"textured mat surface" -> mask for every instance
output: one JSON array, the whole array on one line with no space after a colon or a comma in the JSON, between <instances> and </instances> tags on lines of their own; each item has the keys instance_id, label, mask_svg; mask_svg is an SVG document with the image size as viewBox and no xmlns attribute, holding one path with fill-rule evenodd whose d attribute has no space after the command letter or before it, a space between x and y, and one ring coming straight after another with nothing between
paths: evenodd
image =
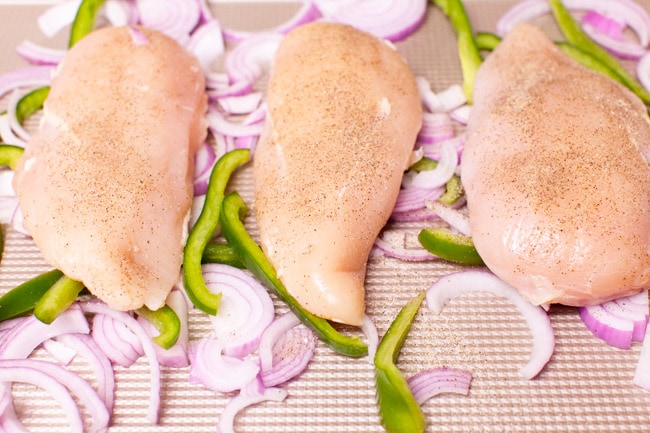
<instances>
[{"instance_id":1,"label":"textured mat surface","mask_svg":"<svg viewBox=\"0 0 650 433\"><path fill-rule=\"evenodd\" d=\"M553 307L550 314L557 338L556 353L545 370L535 380L527 381L516 373L526 361L531 347L530 332L516 310L501 299L482 293L456 299L437 317L422 307L398 363L407 375L429 367L447 366L468 369L474 374L469 396L440 395L423 406L432 432L646 432L650 423L650 394L630 383L640 350L638 343L625 352L608 346L588 333L573 308ZM238 432L382 432L376 412L371 363L366 359L353 360L337 356L321 343L306 373L285 386L290 396L282 403L265 403L248 409L237 419ZM117 368L117 388L115 414L110 433L212 433L228 397L209 392L201 386L188 383L187 369L163 369L161 423L154 427L146 421L150 374L143 358L130 369ZM369 262L367 281L368 313L374 317L381 335L404 303L443 274L460 268L442 262L406 263L380 257ZM461 80L453 32L440 12L431 7L423 27L414 35L398 45L416 74L427 77L437 91ZM0 72L23 64L12 50L25 37L42 43L34 19L44 6L34 5L0 6ZM31 241L5 227L6 248L0 269L0 293L47 269ZM46 394L29 386L14 386L15 404L27 427L34 433L66 432L67 421L53 399ZM213 6L223 25L242 30L264 29L282 21L295 9L295 5L267 4L219 4ZM495 1L476 1L466 3L475 30L494 30L494 23L510 3ZM209 320L196 310L191 315L191 339L197 339L209 332ZM251 204L251 170L246 168L236 179L233 186ZM414 242L418 230L427 224L402 224L389 227L405 232L407 245ZM71 366L93 382L91 369L80 360ZM558 31L549 19L538 22L554 36ZM63 35L46 43L59 47L66 46ZM246 221L256 235L254 219Z\"/></svg>"}]
</instances>

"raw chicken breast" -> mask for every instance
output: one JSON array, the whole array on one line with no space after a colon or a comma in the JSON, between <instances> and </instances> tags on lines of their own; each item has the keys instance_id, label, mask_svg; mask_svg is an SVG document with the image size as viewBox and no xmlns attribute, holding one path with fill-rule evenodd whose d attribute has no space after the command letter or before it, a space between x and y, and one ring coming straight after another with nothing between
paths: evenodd
<instances>
[{"instance_id":1,"label":"raw chicken breast","mask_svg":"<svg viewBox=\"0 0 650 433\"><path fill-rule=\"evenodd\" d=\"M32 137L16 172L14 183L26 226L47 262L63 271L70 278L82 281L91 292L115 309L126 310L147 306L154 310L162 306L168 293L179 277L188 214L192 198L193 159L195 151L206 136L204 78L199 62L174 41L160 33L143 28L122 28L99 29L85 37L69 51L53 79L40 128Z\"/></svg>"},{"instance_id":2,"label":"raw chicken breast","mask_svg":"<svg viewBox=\"0 0 650 433\"><path fill-rule=\"evenodd\" d=\"M348 26L328 23L314 23L296 29L283 40L277 53L269 84L267 126L254 157L254 185L256 214L262 246L288 290L303 306L316 315L339 322L360 326L364 313L364 284L367 259L375 239L387 220L395 203L403 173L407 166L421 122L421 107L413 75L400 55L390 46L374 37Z\"/></svg>"},{"instance_id":3,"label":"raw chicken breast","mask_svg":"<svg viewBox=\"0 0 650 433\"><path fill-rule=\"evenodd\" d=\"M631 92L609 79L588 70L567 57L539 30L529 25L521 25L513 30L483 64L476 76L473 107L468 126L468 137L462 163L462 179L467 195L472 235L479 254L494 273L515 287L534 304L561 303L571 305L593 304L636 292L647 286L650 275L650 170L648 164L650 128L646 107Z\"/></svg>"}]
</instances>

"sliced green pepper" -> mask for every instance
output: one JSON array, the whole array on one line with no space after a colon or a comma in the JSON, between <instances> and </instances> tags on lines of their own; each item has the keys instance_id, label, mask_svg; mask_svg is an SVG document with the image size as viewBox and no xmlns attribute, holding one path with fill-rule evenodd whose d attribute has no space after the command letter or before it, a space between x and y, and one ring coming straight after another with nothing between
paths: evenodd
<instances>
[{"instance_id":1,"label":"sliced green pepper","mask_svg":"<svg viewBox=\"0 0 650 433\"><path fill-rule=\"evenodd\" d=\"M478 48L481 51L491 51L495 49L501 41L501 37L493 33L489 32L477 32L475 36L475 40Z\"/></svg>"},{"instance_id":2,"label":"sliced green pepper","mask_svg":"<svg viewBox=\"0 0 650 433\"><path fill-rule=\"evenodd\" d=\"M71 279L63 275L48 289L38 301L34 307L34 316L41 321L49 325L76 300L79 294L84 288L83 283Z\"/></svg>"},{"instance_id":3,"label":"sliced green pepper","mask_svg":"<svg viewBox=\"0 0 650 433\"><path fill-rule=\"evenodd\" d=\"M382 424L388 433L414 433L423 432L426 427L426 420L421 408L415 399L406 379L396 365L399 354L424 297L426 292L422 291L419 295L407 303L400 311L379 343L374 360L377 404Z\"/></svg>"},{"instance_id":4,"label":"sliced green pepper","mask_svg":"<svg viewBox=\"0 0 650 433\"><path fill-rule=\"evenodd\" d=\"M634 93L646 104L650 104L650 94L643 87L610 53L595 42L581 29L580 25L576 22L560 0L549 0L550 7L559 26L567 41L579 49L591 55L614 72L620 78L616 81L620 82Z\"/></svg>"},{"instance_id":5,"label":"sliced green pepper","mask_svg":"<svg viewBox=\"0 0 650 433\"><path fill-rule=\"evenodd\" d=\"M275 269L261 249L248 233L242 221L247 213L247 207L237 192L229 193L224 199L221 214L222 231L229 244L235 250L246 267L250 271L282 300L304 324L313 330L321 340L337 352L347 356L358 357L366 355L368 350L367 345L357 337L346 336L340 333L326 320L312 314L302 307L294 297L290 294L277 276Z\"/></svg>"},{"instance_id":6,"label":"sliced green pepper","mask_svg":"<svg viewBox=\"0 0 650 433\"><path fill-rule=\"evenodd\" d=\"M49 94L50 89L49 85L32 90L21 98L16 105L16 117L20 124L23 124L24 120L35 113L42 108L45 100Z\"/></svg>"},{"instance_id":7,"label":"sliced green pepper","mask_svg":"<svg viewBox=\"0 0 650 433\"><path fill-rule=\"evenodd\" d=\"M203 252L202 259L202 263L216 263L225 264L242 269L246 267L244 264L231 246L227 244L213 243L208 243Z\"/></svg>"},{"instance_id":8,"label":"sliced green pepper","mask_svg":"<svg viewBox=\"0 0 650 433\"><path fill-rule=\"evenodd\" d=\"M183 275L184 287L192 303L198 308L211 315L216 315L220 303L221 295L213 293L207 288L202 272L201 263L206 246L212 237L217 233L220 224L219 217L225 190L232 174L236 169L247 162L250 157L250 151L246 149L239 149L227 153L218 160L211 174L204 205L200 215L189 234L184 250L183 259Z\"/></svg>"},{"instance_id":9,"label":"sliced green pepper","mask_svg":"<svg viewBox=\"0 0 650 433\"><path fill-rule=\"evenodd\" d=\"M22 147L6 144L0 144L0 166L7 166L15 171L18 161L24 152L24 150Z\"/></svg>"},{"instance_id":10,"label":"sliced green pepper","mask_svg":"<svg viewBox=\"0 0 650 433\"><path fill-rule=\"evenodd\" d=\"M181 323L175 311L167 305L165 305L157 310L153 311L146 307L139 308L135 312L150 322L159 331L159 335L152 338L153 341L161 347L165 349L170 349L177 341L180 333Z\"/></svg>"},{"instance_id":11,"label":"sliced green pepper","mask_svg":"<svg viewBox=\"0 0 650 433\"><path fill-rule=\"evenodd\" d=\"M473 98L473 90L475 75L482 62L480 54L471 25L463 4L461 0L431 0L435 5L439 7L448 18L456 33L459 56L463 78L463 82L462 86L468 102L471 105Z\"/></svg>"},{"instance_id":12,"label":"sliced green pepper","mask_svg":"<svg viewBox=\"0 0 650 433\"><path fill-rule=\"evenodd\" d=\"M69 48L73 47L76 43L89 33L92 32L95 26L96 17L105 0L82 0L71 27L70 37L68 44Z\"/></svg>"},{"instance_id":13,"label":"sliced green pepper","mask_svg":"<svg viewBox=\"0 0 650 433\"><path fill-rule=\"evenodd\" d=\"M462 196L464 191L460 179L455 173L446 184L445 189L445 193L437 200L440 202L447 205L452 205ZM410 170L418 172L436 169L438 162L427 157L423 157L411 166Z\"/></svg>"},{"instance_id":14,"label":"sliced green pepper","mask_svg":"<svg viewBox=\"0 0 650 433\"><path fill-rule=\"evenodd\" d=\"M23 315L33 310L35 306L40 299L63 275L61 271L55 269L37 276L23 283L7 292L0 297L0 321L2 321Z\"/></svg>"},{"instance_id":15,"label":"sliced green pepper","mask_svg":"<svg viewBox=\"0 0 650 433\"><path fill-rule=\"evenodd\" d=\"M433 254L446 260L464 264L477 265L482 265L483 261L477 251L470 237L457 233L453 233L449 229L440 227L441 228L430 228L421 230L418 236L419 243L427 250Z\"/></svg>"}]
</instances>

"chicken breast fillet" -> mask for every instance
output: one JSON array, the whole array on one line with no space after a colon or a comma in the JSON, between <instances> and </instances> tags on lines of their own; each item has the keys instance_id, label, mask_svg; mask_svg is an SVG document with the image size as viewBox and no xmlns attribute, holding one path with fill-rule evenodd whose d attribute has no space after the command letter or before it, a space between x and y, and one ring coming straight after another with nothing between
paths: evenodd
<instances>
[{"instance_id":1,"label":"chicken breast fillet","mask_svg":"<svg viewBox=\"0 0 650 433\"><path fill-rule=\"evenodd\" d=\"M364 285L367 260L375 239L389 218L421 124L421 106L414 78L406 63L394 48L370 35L345 25L328 23L312 23L292 31L279 46L269 84L267 126L254 157L254 186L256 215L262 246L288 290L303 306L316 315L342 323L361 325L364 313Z\"/></svg>"},{"instance_id":2,"label":"chicken breast fillet","mask_svg":"<svg viewBox=\"0 0 650 433\"><path fill-rule=\"evenodd\" d=\"M538 29L523 23L511 32L480 68L475 80L474 103L468 126L468 138L462 160L462 181L466 190L472 234L477 250L489 268L498 276L515 287L534 304L589 305L636 292L648 285L650 274L650 171L649 166L650 124L646 107L630 92L610 79L588 70L567 57Z\"/></svg>"},{"instance_id":3,"label":"chicken breast fillet","mask_svg":"<svg viewBox=\"0 0 650 433\"><path fill-rule=\"evenodd\" d=\"M142 28L121 27L97 30L84 38L69 51L53 78L40 127L29 142L16 172L14 183L26 226L47 262L72 279L82 281L91 292L115 309L128 310L146 306L154 310L162 306L169 291L178 280L187 228L186 220L192 201L193 158L196 150L206 135L206 99L203 73L198 61L173 40L158 32Z\"/></svg>"}]
</instances>

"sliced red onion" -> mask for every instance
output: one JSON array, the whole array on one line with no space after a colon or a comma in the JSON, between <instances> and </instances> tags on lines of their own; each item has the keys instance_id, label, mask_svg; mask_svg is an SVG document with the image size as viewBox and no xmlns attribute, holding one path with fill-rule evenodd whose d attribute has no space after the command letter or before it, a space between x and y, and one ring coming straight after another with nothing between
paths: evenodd
<instances>
[{"instance_id":1,"label":"sliced red onion","mask_svg":"<svg viewBox=\"0 0 650 433\"><path fill-rule=\"evenodd\" d=\"M374 245L382 251L384 255L406 261L426 261L438 259L437 257L426 250L420 247L412 249L404 247L405 240L405 236L403 232L394 233L398 236L389 236L390 231L385 231L381 236L375 239ZM390 241L386 239L387 237Z\"/></svg>"},{"instance_id":2,"label":"sliced red onion","mask_svg":"<svg viewBox=\"0 0 650 433\"><path fill-rule=\"evenodd\" d=\"M332 21L351 25L381 38L394 42L402 40L412 34L422 23L426 14L427 4L426 0L404 0L400 1L388 0L357 0L347 3L326 18Z\"/></svg>"},{"instance_id":3,"label":"sliced red onion","mask_svg":"<svg viewBox=\"0 0 650 433\"><path fill-rule=\"evenodd\" d=\"M301 323L299 319L291 312L287 312L273 321L263 332L258 345L258 352L260 367L262 372L269 371L273 368L273 347L281 336Z\"/></svg>"},{"instance_id":4,"label":"sliced red onion","mask_svg":"<svg viewBox=\"0 0 650 433\"><path fill-rule=\"evenodd\" d=\"M260 124L252 124L248 125L241 123L237 123L225 118L225 116L215 109L209 109L206 117L208 121L208 127L213 134L221 134L232 137L238 137L254 135L260 135L264 126Z\"/></svg>"},{"instance_id":5,"label":"sliced red onion","mask_svg":"<svg viewBox=\"0 0 650 433\"><path fill-rule=\"evenodd\" d=\"M238 395L230 400L226 405L219 417L217 428L217 433L235 433L234 426L235 422L235 418L239 412L250 406L266 401L274 401L278 402L282 401L286 398L287 394L286 390L275 388L265 388L259 376L254 378L242 389Z\"/></svg>"},{"instance_id":6,"label":"sliced red onion","mask_svg":"<svg viewBox=\"0 0 650 433\"><path fill-rule=\"evenodd\" d=\"M49 339L51 340L46 340L42 343L42 347L60 364L66 366L70 364L73 361L77 354L77 351L54 339Z\"/></svg>"},{"instance_id":7,"label":"sliced red onion","mask_svg":"<svg viewBox=\"0 0 650 433\"><path fill-rule=\"evenodd\" d=\"M0 114L0 138L3 143L25 148L26 144L26 141L17 136L11 127L9 116L7 112Z\"/></svg>"},{"instance_id":8,"label":"sliced red onion","mask_svg":"<svg viewBox=\"0 0 650 433\"><path fill-rule=\"evenodd\" d=\"M1 359L0 364L0 381L14 381L30 383L45 388L59 401L69 415L69 419L73 429L76 429L77 417L81 420L76 404L69 393L75 393L88 409L93 421L89 429L90 433L106 432L109 424L110 414L104 404L90 384L79 375L51 362L33 359ZM75 407L73 411L69 405L68 397L70 397ZM55 386L49 380L53 381L62 386ZM83 432L83 424L79 431ZM50 380L44 379L47 376ZM60 392L64 396L58 395Z\"/></svg>"},{"instance_id":9,"label":"sliced red onion","mask_svg":"<svg viewBox=\"0 0 650 433\"><path fill-rule=\"evenodd\" d=\"M520 311L532 333L533 339L533 347L528 363L518 371L526 379L531 379L538 375L550 359L553 353L555 344L554 332L548 315L542 307L535 306L525 300L517 290L501 280L493 274L487 271L477 270L469 270L449 274L442 277L427 290L427 302L428 308L437 314L441 312L445 304L450 300L466 293L480 291L487 291L499 296L506 297Z\"/></svg>"},{"instance_id":10,"label":"sliced red onion","mask_svg":"<svg viewBox=\"0 0 650 433\"><path fill-rule=\"evenodd\" d=\"M205 194L193 197L192 206L190 213L190 217L188 223L188 228L191 229L195 224L199 217L205 203L206 198Z\"/></svg>"},{"instance_id":11,"label":"sliced red onion","mask_svg":"<svg viewBox=\"0 0 650 433\"><path fill-rule=\"evenodd\" d=\"M452 228L466 236L471 236L471 231L469 218L467 215L452 207L441 203L437 201L427 201L426 204L427 208L434 212L444 221L452 227Z\"/></svg>"},{"instance_id":12,"label":"sliced red onion","mask_svg":"<svg viewBox=\"0 0 650 433\"><path fill-rule=\"evenodd\" d=\"M48 8L38 16L37 23L39 28L43 34L50 38L54 36L65 27L71 24L76 16L81 0L68 0L52 6Z\"/></svg>"},{"instance_id":13,"label":"sliced red onion","mask_svg":"<svg viewBox=\"0 0 650 433\"><path fill-rule=\"evenodd\" d=\"M438 200L445 192L445 186L441 186L436 188L420 188L414 187L404 188L400 190L393 210L393 214L399 214L405 212L409 212L424 208L426 200Z\"/></svg>"},{"instance_id":14,"label":"sliced red onion","mask_svg":"<svg viewBox=\"0 0 650 433\"><path fill-rule=\"evenodd\" d=\"M180 320L181 326L177 342L170 349L165 349L156 344L154 346L159 364L164 366L178 368L187 367L189 363L188 351L189 347L189 339L188 320L189 306L184 294L179 290L176 289L171 291L166 300L167 305L174 310ZM140 323L147 334L151 337L159 335L159 331L148 321L142 317L136 318Z\"/></svg>"},{"instance_id":15,"label":"sliced red onion","mask_svg":"<svg viewBox=\"0 0 650 433\"><path fill-rule=\"evenodd\" d=\"M16 415L10 388L7 387L11 384L0 382L0 433L30 433L21 422L17 414Z\"/></svg>"},{"instance_id":16,"label":"sliced red onion","mask_svg":"<svg viewBox=\"0 0 650 433\"><path fill-rule=\"evenodd\" d=\"M593 26L589 24L583 24L582 28L591 39L606 49L611 53L621 58L638 60L645 54L647 50L637 42L630 40L622 40L616 39L606 34L601 32Z\"/></svg>"},{"instance_id":17,"label":"sliced red onion","mask_svg":"<svg viewBox=\"0 0 650 433\"><path fill-rule=\"evenodd\" d=\"M203 269L203 275L207 286L213 293L221 293L222 297L217 314L211 317L214 336L224 350L224 354L241 358L253 352L257 346L264 331L274 319L274 306L271 298L263 285L244 271L227 265L217 264L204 264Z\"/></svg>"},{"instance_id":18,"label":"sliced red onion","mask_svg":"<svg viewBox=\"0 0 650 433\"><path fill-rule=\"evenodd\" d=\"M210 143L206 141L200 146L195 155L194 186L194 196L201 195L206 193L212 170L216 162L216 152Z\"/></svg>"},{"instance_id":19,"label":"sliced red onion","mask_svg":"<svg viewBox=\"0 0 650 433\"><path fill-rule=\"evenodd\" d=\"M368 358L371 363L374 363L374 359L376 351L378 346L379 340L379 335L376 327L372 319L369 315L365 314L363 320L361 327L362 331L366 337L368 348Z\"/></svg>"},{"instance_id":20,"label":"sliced red onion","mask_svg":"<svg viewBox=\"0 0 650 433\"><path fill-rule=\"evenodd\" d=\"M15 231L27 237L31 236L28 230L24 225L24 217L21 209L18 202L17 202L12 215L10 223L14 231Z\"/></svg>"},{"instance_id":21,"label":"sliced red onion","mask_svg":"<svg viewBox=\"0 0 650 433\"><path fill-rule=\"evenodd\" d=\"M109 415L113 413L115 394L115 382L114 371L109 359L106 355L96 343L93 338L86 334L74 334L64 334L56 337L56 340L78 353L86 360L93 370L95 376L97 392L99 397L108 411Z\"/></svg>"},{"instance_id":22,"label":"sliced red onion","mask_svg":"<svg viewBox=\"0 0 650 433\"><path fill-rule=\"evenodd\" d=\"M261 32L252 35L236 46L229 54L226 58L224 67L230 79L231 83L242 81L252 83L256 81L263 75L265 68L269 67L281 40L285 37L281 34L272 32Z\"/></svg>"},{"instance_id":23,"label":"sliced red onion","mask_svg":"<svg viewBox=\"0 0 650 433\"><path fill-rule=\"evenodd\" d=\"M68 419L71 433L84 433L84 427L81 415L75 401L65 386L52 376L34 368L24 367L15 367L2 366L2 361L0 361L0 382L13 382L28 383L44 389L50 393L57 401L64 410ZM4 392L9 392L6 387ZM9 362L15 360L5 360Z\"/></svg>"},{"instance_id":24,"label":"sliced red onion","mask_svg":"<svg viewBox=\"0 0 650 433\"><path fill-rule=\"evenodd\" d=\"M297 326L280 336L273 346L272 354L273 364L270 370L260 370L262 381L265 387L270 387L279 385L285 383L301 374L306 368L313 357L317 342L317 338L313 331L303 326Z\"/></svg>"},{"instance_id":25,"label":"sliced red onion","mask_svg":"<svg viewBox=\"0 0 650 433\"><path fill-rule=\"evenodd\" d=\"M134 364L143 354L142 344L135 345L131 337L124 332L124 325L111 317L101 314L97 314L93 316L92 337L98 345L107 355L112 362L123 367L127 368ZM128 313L120 312L120 313L128 316Z\"/></svg>"},{"instance_id":26,"label":"sliced red onion","mask_svg":"<svg viewBox=\"0 0 650 433\"><path fill-rule=\"evenodd\" d=\"M587 24L595 30L605 34L612 38L619 40L623 39L623 31L627 25L622 20L611 17L594 10L589 10L581 18L581 24Z\"/></svg>"},{"instance_id":27,"label":"sliced red onion","mask_svg":"<svg viewBox=\"0 0 650 433\"><path fill-rule=\"evenodd\" d=\"M222 354L223 345L215 339L209 338L203 338L194 344L190 351L190 361L189 382L194 383L199 383L214 391L225 393L238 390L243 387L259 373L260 367L256 361L248 357L243 359Z\"/></svg>"},{"instance_id":28,"label":"sliced red onion","mask_svg":"<svg viewBox=\"0 0 650 433\"><path fill-rule=\"evenodd\" d=\"M17 196L12 195L0 195L0 223L7 224L11 224L19 204Z\"/></svg>"},{"instance_id":29,"label":"sliced red onion","mask_svg":"<svg viewBox=\"0 0 650 433\"><path fill-rule=\"evenodd\" d=\"M206 85L206 89L211 90L224 88L230 85L229 77L225 72L215 71L206 71L205 73Z\"/></svg>"},{"instance_id":30,"label":"sliced red onion","mask_svg":"<svg viewBox=\"0 0 650 433\"><path fill-rule=\"evenodd\" d=\"M160 408L160 366L157 360L154 345L152 341L146 334L136 319L127 314L110 309L107 305L99 301L86 301L78 303L84 312L98 314L103 314L111 317L127 326L139 339L143 347L144 353L149 363L151 376L150 383L151 387L149 401L149 406L147 414L147 418L151 423L156 424L158 420L158 415Z\"/></svg>"},{"instance_id":31,"label":"sliced red onion","mask_svg":"<svg viewBox=\"0 0 650 433\"><path fill-rule=\"evenodd\" d=\"M111 25L116 27L121 26L134 25L139 23L139 14L136 2L129 0L107 0L104 5L103 14Z\"/></svg>"},{"instance_id":32,"label":"sliced red onion","mask_svg":"<svg viewBox=\"0 0 650 433\"><path fill-rule=\"evenodd\" d=\"M421 76L416 77L416 82L422 103L430 113L447 113L467 103L467 99L461 86L457 84L452 85L443 91L436 93L432 90L430 83L427 79Z\"/></svg>"},{"instance_id":33,"label":"sliced red onion","mask_svg":"<svg viewBox=\"0 0 650 433\"><path fill-rule=\"evenodd\" d=\"M447 113L429 113L425 112L422 116L423 123L420 132L419 130L417 141L420 143L436 143L448 140L454 137L454 129L452 121L450 117Z\"/></svg>"},{"instance_id":34,"label":"sliced red onion","mask_svg":"<svg viewBox=\"0 0 650 433\"><path fill-rule=\"evenodd\" d=\"M443 154L442 150L442 146L451 144L456 150L459 159L460 159L463 151L466 140L466 134L467 133L463 132L450 139L433 143L420 143L421 148L424 156L437 161L441 159Z\"/></svg>"},{"instance_id":35,"label":"sliced red onion","mask_svg":"<svg viewBox=\"0 0 650 433\"><path fill-rule=\"evenodd\" d=\"M23 97L24 93L17 89L11 92L7 102L7 117L10 127L19 138L25 142L29 141L31 134L27 132L23 126L20 123L17 118L16 109L17 111L17 105L21 98Z\"/></svg>"},{"instance_id":36,"label":"sliced red onion","mask_svg":"<svg viewBox=\"0 0 650 433\"><path fill-rule=\"evenodd\" d=\"M650 51L642 56L637 64L636 69L636 74L639 81L647 91L650 91Z\"/></svg>"},{"instance_id":37,"label":"sliced red onion","mask_svg":"<svg viewBox=\"0 0 650 433\"><path fill-rule=\"evenodd\" d=\"M391 221L404 222L412 222L425 221L438 218L437 214L429 209L425 208L420 208L411 211L393 212L390 217Z\"/></svg>"},{"instance_id":38,"label":"sliced red onion","mask_svg":"<svg viewBox=\"0 0 650 433\"><path fill-rule=\"evenodd\" d=\"M65 56L66 50L52 48L37 44L30 40L23 40L16 48L16 53L24 59L33 64L40 65L57 65L63 58Z\"/></svg>"},{"instance_id":39,"label":"sliced red onion","mask_svg":"<svg viewBox=\"0 0 650 433\"><path fill-rule=\"evenodd\" d=\"M221 24L216 20L212 19L198 28L191 35L187 46L187 50L195 55L205 70L210 70L213 63L225 53L225 45L223 40Z\"/></svg>"},{"instance_id":40,"label":"sliced red onion","mask_svg":"<svg viewBox=\"0 0 650 433\"><path fill-rule=\"evenodd\" d=\"M208 89L207 94L210 102L216 102L221 98L233 96L241 96L246 95L253 91L253 81L241 80L231 84L227 81L225 84L215 81L210 84L214 87ZM229 80L229 78L225 78Z\"/></svg>"},{"instance_id":41,"label":"sliced red onion","mask_svg":"<svg viewBox=\"0 0 650 433\"><path fill-rule=\"evenodd\" d=\"M451 178L454 174L459 162L458 154L455 146L449 139L440 144L441 156L436 169L418 172L407 172L404 176L402 183L403 188L406 189L413 187L432 189L443 187Z\"/></svg>"},{"instance_id":42,"label":"sliced red onion","mask_svg":"<svg viewBox=\"0 0 650 433\"><path fill-rule=\"evenodd\" d=\"M636 308L633 300L628 297L624 299L614 300L597 305L578 308L578 312L583 322L589 331L597 337L612 346L623 349L629 349L633 341L642 341L648 321L648 312L647 308ZM643 291L642 293L647 299L647 292Z\"/></svg>"},{"instance_id":43,"label":"sliced red onion","mask_svg":"<svg viewBox=\"0 0 650 433\"><path fill-rule=\"evenodd\" d=\"M224 97L216 99L219 105L227 114L234 115L250 114L258 108L262 100L263 96L263 92L251 92L245 95Z\"/></svg>"},{"instance_id":44,"label":"sliced red onion","mask_svg":"<svg viewBox=\"0 0 650 433\"><path fill-rule=\"evenodd\" d=\"M55 67L51 65L34 65L12 70L11 71L0 74L0 97L13 90L20 87L35 87L48 85Z\"/></svg>"},{"instance_id":45,"label":"sliced red onion","mask_svg":"<svg viewBox=\"0 0 650 433\"><path fill-rule=\"evenodd\" d=\"M6 333L4 341L0 342L0 359L19 359L26 358L44 341L63 334L72 333L89 333L90 331L87 321L83 313L78 307L73 306L62 313L49 325L40 321L33 316L29 316L20 322Z\"/></svg>"},{"instance_id":46,"label":"sliced red onion","mask_svg":"<svg viewBox=\"0 0 650 433\"><path fill-rule=\"evenodd\" d=\"M646 390L650 391L650 323L646 328L644 339L632 382L636 385Z\"/></svg>"},{"instance_id":47,"label":"sliced red onion","mask_svg":"<svg viewBox=\"0 0 650 433\"><path fill-rule=\"evenodd\" d=\"M468 371L451 368L438 368L434 369L424 370L412 376L407 380L416 401L421 405L431 398L443 393L452 393L464 395L468 394L472 377L472 373Z\"/></svg>"},{"instance_id":48,"label":"sliced red onion","mask_svg":"<svg viewBox=\"0 0 650 433\"><path fill-rule=\"evenodd\" d=\"M650 41L650 17L645 8L631 0L564 0L564 6L570 10L578 10L597 11L611 17L615 17L625 22L638 36L641 46L647 47ZM501 36L505 36L517 23L529 21L539 16L550 13L550 7L545 0L525 0L516 4L503 15L497 23L497 33Z\"/></svg>"},{"instance_id":49,"label":"sliced red onion","mask_svg":"<svg viewBox=\"0 0 650 433\"><path fill-rule=\"evenodd\" d=\"M129 27L128 29L131 37L132 42L137 46L142 46L146 45L150 42L149 41L147 37L139 28L133 27Z\"/></svg>"},{"instance_id":50,"label":"sliced red onion","mask_svg":"<svg viewBox=\"0 0 650 433\"><path fill-rule=\"evenodd\" d=\"M452 120L463 125L467 125L469 117L471 110L471 105L463 105L451 110L449 114Z\"/></svg>"},{"instance_id":51,"label":"sliced red onion","mask_svg":"<svg viewBox=\"0 0 650 433\"><path fill-rule=\"evenodd\" d=\"M183 45L188 41L189 35L197 25L201 15L199 6L196 2L179 0L137 0L137 5L141 24L147 27L155 29L164 33L171 37Z\"/></svg>"}]
</instances>

